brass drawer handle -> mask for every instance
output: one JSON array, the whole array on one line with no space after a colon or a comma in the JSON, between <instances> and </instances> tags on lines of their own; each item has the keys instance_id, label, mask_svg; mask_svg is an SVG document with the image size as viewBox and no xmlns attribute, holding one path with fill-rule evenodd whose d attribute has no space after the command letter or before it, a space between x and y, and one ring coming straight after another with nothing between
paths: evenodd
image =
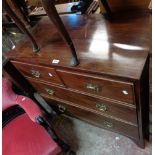
<instances>
[{"instance_id":1,"label":"brass drawer handle","mask_svg":"<svg viewBox=\"0 0 155 155\"><path fill-rule=\"evenodd\" d=\"M113 126L114 125L110 122L105 121L103 125L104 125L104 127L108 128L112 128Z\"/></svg>"},{"instance_id":2,"label":"brass drawer handle","mask_svg":"<svg viewBox=\"0 0 155 155\"><path fill-rule=\"evenodd\" d=\"M97 109L103 112L107 111L107 106L106 105L97 103L96 106Z\"/></svg>"},{"instance_id":3,"label":"brass drawer handle","mask_svg":"<svg viewBox=\"0 0 155 155\"><path fill-rule=\"evenodd\" d=\"M51 89L45 88L46 92L50 95L54 95L55 92Z\"/></svg>"},{"instance_id":4,"label":"brass drawer handle","mask_svg":"<svg viewBox=\"0 0 155 155\"><path fill-rule=\"evenodd\" d=\"M61 112L65 112L66 108L65 106L59 104L58 107L59 111Z\"/></svg>"},{"instance_id":5,"label":"brass drawer handle","mask_svg":"<svg viewBox=\"0 0 155 155\"><path fill-rule=\"evenodd\" d=\"M92 90L96 92L100 92L101 91L101 87L96 84L88 83L86 86L86 88Z\"/></svg>"},{"instance_id":6,"label":"brass drawer handle","mask_svg":"<svg viewBox=\"0 0 155 155\"><path fill-rule=\"evenodd\" d=\"M31 73L34 77L39 78L41 74L40 73L40 72L35 70L31 70Z\"/></svg>"}]
</instances>

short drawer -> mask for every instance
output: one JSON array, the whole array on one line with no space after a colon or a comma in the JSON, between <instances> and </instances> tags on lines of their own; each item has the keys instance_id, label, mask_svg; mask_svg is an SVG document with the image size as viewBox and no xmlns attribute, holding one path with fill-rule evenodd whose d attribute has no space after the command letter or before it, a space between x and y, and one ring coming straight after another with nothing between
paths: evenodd
<instances>
[{"instance_id":1,"label":"short drawer","mask_svg":"<svg viewBox=\"0 0 155 155\"><path fill-rule=\"evenodd\" d=\"M109 98L120 101L125 102L132 104L134 104L134 94L133 83L123 82L109 79L97 77L86 74L82 74L71 72L67 72L63 70L57 70L57 72L61 77L63 81L68 88L76 89L81 91L89 93L103 97Z\"/></svg>"},{"instance_id":2,"label":"short drawer","mask_svg":"<svg viewBox=\"0 0 155 155\"><path fill-rule=\"evenodd\" d=\"M54 98L56 98L64 100L80 106L90 109L90 111L93 111L102 115L108 115L115 118L121 119L125 121L130 123L137 124L137 119L136 110L135 106L127 106L119 104L118 103L96 98L86 95L71 91L67 89L55 86L42 83L39 83L31 80L31 84L42 94L44 94Z\"/></svg>"},{"instance_id":3,"label":"short drawer","mask_svg":"<svg viewBox=\"0 0 155 155\"><path fill-rule=\"evenodd\" d=\"M82 109L74 105L64 103L58 102L60 101L55 102L55 101L51 99L46 96L43 96L46 101L50 104L57 107L61 112L63 112L68 115L74 116L82 120L87 121L87 122L100 127L103 128L122 134L129 137L133 139L138 139L139 137L138 131L138 127L136 126L127 124L123 122L119 121L106 117L103 116L89 111L85 109Z\"/></svg>"},{"instance_id":4,"label":"short drawer","mask_svg":"<svg viewBox=\"0 0 155 155\"><path fill-rule=\"evenodd\" d=\"M31 77L36 79L38 80L45 81L56 84L63 85L62 81L61 80L55 71L55 69L53 68L46 67L42 66L29 64L25 63L23 63L12 61L13 65L25 76Z\"/></svg>"}]
</instances>

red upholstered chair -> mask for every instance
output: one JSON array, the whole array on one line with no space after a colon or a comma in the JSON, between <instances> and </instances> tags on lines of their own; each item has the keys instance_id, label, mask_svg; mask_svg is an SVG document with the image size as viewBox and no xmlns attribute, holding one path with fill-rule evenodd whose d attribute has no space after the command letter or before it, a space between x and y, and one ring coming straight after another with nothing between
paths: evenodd
<instances>
[{"instance_id":1,"label":"red upholstered chair","mask_svg":"<svg viewBox=\"0 0 155 155\"><path fill-rule=\"evenodd\" d=\"M66 152L66 154L74 154L74 152L70 151L70 147L61 140L57 135L51 126L48 122L45 117L45 114L34 101L27 97L15 94L12 89L12 83L8 80L3 78L2 83L2 98L3 119L2 142L2 151L3 155L56 155L60 153L61 152Z\"/></svg>"}]
</instances>

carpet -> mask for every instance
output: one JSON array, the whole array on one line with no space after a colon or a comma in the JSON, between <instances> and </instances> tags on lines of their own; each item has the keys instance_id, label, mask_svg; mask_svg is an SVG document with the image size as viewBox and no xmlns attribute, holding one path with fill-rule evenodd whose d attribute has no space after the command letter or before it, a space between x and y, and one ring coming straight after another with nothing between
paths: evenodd
<instances>
[{"instance_id":1,"label":"carpet","mask_svg":"<svg viewBox=\"0 0 155 155\"><path fill-rule=\"evenodd\" d=\"M152 145L151 143L146 141L145 148L146 149L142 149L137 146L133 141L128 138L116 133L111 132L98 127L94 126L83 121L79 120L75 118L61 116L56 122L55 125L57 129L61 134L61 135L67 143L71 146L72 150L76 151L77 155L151 155L152 153Z\"/></svg>"}]
</instances>

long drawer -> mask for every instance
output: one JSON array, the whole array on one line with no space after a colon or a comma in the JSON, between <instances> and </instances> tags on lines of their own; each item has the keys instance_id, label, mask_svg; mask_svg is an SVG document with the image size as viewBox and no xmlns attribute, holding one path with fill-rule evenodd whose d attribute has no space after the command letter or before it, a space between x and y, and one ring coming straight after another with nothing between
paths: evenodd
<instances>
[{"instance_id":1,"label":"long drawer","mask_svg":"<svg viewBox=\"0 0 155 155\"><path fill-rule=\"evenodd\" d=\"M138 127L136 126L127 124L123 122L119 121L103 116L102 115L91 112L85 109L82 109L77 106L63 102L63 103L60 101L56 101L47 96L43 95L44 99L50 104L57 107L62 113L62 110L65 114L69 115L74 116L80 119L88 122L92 124L106 129L120 133L131 138L136 140L137 139L139 138L138 129Z\"/></svg>"},{"instance_id":2,"label":"long drawer","mask_svg":"<svg viewBox=\"0 0 155 155\"><path fill-rule=\"evenodd\" d=\"M23 63L12 61L13 65L25 76L31 77L37 80L45 81L56 84L60 85L64 85L63 84L61 80L55 71L55 69L53 68L46 67L42 66L29 64L25 63Z\"/></svg>"},{"instance_id":3,"label":"long drawer","mask_svg":"<svg viewBox=\"0 0 155 155\"><path fill-rule=\"evenodd\" d=\"M68 89L56 86L43 83L39 83L31 79L29 79L31 83L37 90L39 92L42 94L48 95L48 96L64 100L75 104L89 109L91 111L93 111L102 115L108 115L115 118L121 119L129 123L137 124L136 110L135 106L127 106L119 104L115 102L110 101L92 97L87 95L81 94L79 92L75 92L68 90Z\"/></svg>"},{"instance_id":4,"label":"long drawer","mask_svg":"<svg viewBox=\"0 0 155 155\"><path fill-rule=\"evenodd\" d=\"M57 72L61 77L63 81L67 87L85 92L103 97L109 98L120 101L126 102L132 104L134 104L134 84L130 82L125 82L108 79L99 77L92 76L88 74L81 74L76 72L72 72L61 70L57 70Z\"/></svg>"}]
</instances>

